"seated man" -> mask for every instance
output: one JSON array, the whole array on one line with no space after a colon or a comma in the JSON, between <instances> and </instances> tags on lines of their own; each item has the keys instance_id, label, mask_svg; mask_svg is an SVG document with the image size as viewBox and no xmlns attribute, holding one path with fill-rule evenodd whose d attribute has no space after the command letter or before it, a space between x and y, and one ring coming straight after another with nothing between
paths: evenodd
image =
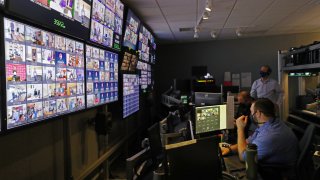
<instances>
[{"instance_id":1,"label":"seated man","mask_svg":"<svg viewBox=\"0 0 320 180\"><path fill-rule=\"evenodd\" d=\"M251 113L252 119L257 122L259 128L256 129L252 136L245 140L245 135L244 130L246 126L248 120L248 116L242 116L237 119L236 122L237 127L238 143L227 148L222 148L222 154L225 155L231 152L229 151L237 152L241 161L246 161L246 144L251 143L256 144L258 149L257 148L258 160L259 164L272 164L284 166L290 166L295 164L298 157L299 150L298 145L298 141L296 137L289 127L288 127L280 120L276 118L275 113L275 106L271 100L265 98L262 98L253 103L250 109Z\"/></svg>"},{"instance_id":2,"label":"seated man","mask_svg":"<svg viewBox=\"0 0 320 180\"><path fill-rule=\"evenodd\" d=\"M239 104L235 117L235 119L236 119L243 115L245 116L249 116L250 114L250 108L253 102L253 98L251 97L249 92L247 91L241 91L238 95L237 97ZM256 128L257 128L255 124L250 120L252 119L248 119L247 126L246 124L245 131L245 136L246 138L253 133Z\"/></svg>"}]
</instances>

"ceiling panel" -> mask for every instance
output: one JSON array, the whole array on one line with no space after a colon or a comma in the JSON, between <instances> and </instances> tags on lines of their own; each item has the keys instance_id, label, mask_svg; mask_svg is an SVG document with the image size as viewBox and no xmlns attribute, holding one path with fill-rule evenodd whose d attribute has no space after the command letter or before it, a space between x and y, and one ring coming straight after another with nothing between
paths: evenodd
<instances>
[{"instance_id":1,"label":"ceiling panel","mask_svg":"<svg viewBox=\"0 0 320 180\"><path fill-rule=\"evenodd\" d=\"M206 0L123 0L123 2L136 11L140 17L154 32L159 39L167 42L170 41L196 41L211 40L210 32L213 30L219 31L219 35L217 39L227 39L238 38L235 32L239 27L243 35L240 38L255 36L263 36L285 34L315 32L320 31L320 2L317 0L212 0L213 9L208 20L201 21L200 28L200 36L198 40L193 38L194 32L180 32L178 28L192 28L200 19L204 11Z\"/></svg>"}]
</instances>

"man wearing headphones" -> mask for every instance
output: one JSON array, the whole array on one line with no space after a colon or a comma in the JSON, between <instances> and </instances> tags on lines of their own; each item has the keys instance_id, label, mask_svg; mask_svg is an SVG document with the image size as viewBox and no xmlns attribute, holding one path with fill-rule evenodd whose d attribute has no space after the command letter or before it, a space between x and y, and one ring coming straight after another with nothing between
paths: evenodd
<instances>
[{"instance_id":1,"label":"man wearing headphones","mask_svg":"<svg viewBox=\"0 0 320 180\"><path fill-rule=\"evenodd\" d=\"M254 99L261 98L267 98L271 100L271 101L279 106L282 102L283 96L283 92L280 86L276 80L269 78L270 75L272 71L269 65L262 65L260 69L260 77L262 78L257 79L252 85L250 93L251 97L256 98Z\"/></svg>"}]
</instances>

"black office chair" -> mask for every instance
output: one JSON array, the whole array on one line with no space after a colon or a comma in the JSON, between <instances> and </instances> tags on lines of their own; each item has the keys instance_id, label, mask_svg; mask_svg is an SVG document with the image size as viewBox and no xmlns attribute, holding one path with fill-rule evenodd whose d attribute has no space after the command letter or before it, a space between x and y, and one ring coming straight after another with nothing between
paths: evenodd
<instances>
[{"instance_id":1,"label":"black office chair","mask_svg":"<svg viewBox=\"0 0 320 180\"><path fill-rule=\"evenodd\" d=\"M310 167L313 167L312 154L311 155L313 137L314 137L315 126L312 124L310 124L307 128L302 138L300 139L299 144L300 154L296 165L297 179L310 179L311 177L312 172Z\"/></svg>"}]
</instances>

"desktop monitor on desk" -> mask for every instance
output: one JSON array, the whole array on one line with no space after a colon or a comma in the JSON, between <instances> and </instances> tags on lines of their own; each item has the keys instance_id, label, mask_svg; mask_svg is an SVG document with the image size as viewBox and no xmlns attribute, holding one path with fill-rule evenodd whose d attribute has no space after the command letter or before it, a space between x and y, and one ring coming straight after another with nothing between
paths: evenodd
<instances>
[{"instance_id":1,"label":"desktop monitor on desk","mask_svg":"<svg viewBox=\"0 0 320 180\"><path fill-rule=\"evenodd\" d=\"M217 105L213 106L195 107L195 134L200 134L213 132L218 130L227 129L227 105Z\"/></svg>"},{"instance_id":2,"label":"desktop monitor on desk","mask_svg":"<svg viewBox=\"0 0 320 180\"><path fill-rule=\"evenodd\" d=\"M222 94L220 93L215 93L199 92L195 92L195 106L203 106L218 105L223 103Z\"/></svg>"},{"instance_id":3,"label":"desktop monitor on desk","mask_svg":"<svg viewBox=\"0 0 320 180\"><path fill-rule=\"evenodd\" d=\"M196 179L222 179L222 169L219 156L219 145L220 139L217 135L212 137L204 138L187 141L170 145L166 145L166 151L168 163L168 180L183 179L189 179L192 177L196 177Z\"/></svg>"}]
</instances>

